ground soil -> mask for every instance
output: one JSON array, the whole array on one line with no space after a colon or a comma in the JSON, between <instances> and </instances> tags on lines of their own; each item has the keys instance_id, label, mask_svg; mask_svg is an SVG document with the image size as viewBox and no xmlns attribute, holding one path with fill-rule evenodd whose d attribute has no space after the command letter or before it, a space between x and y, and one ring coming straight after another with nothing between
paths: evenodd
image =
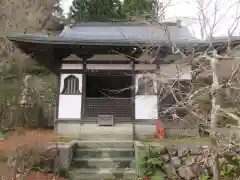
<instances>
[{"instance_id":1,"label":"ground soil","mask_svg":"<svg viewBox=\"0 0 240 180\"><path fill-rule=\"evenodd\" d=\"M51 142L56 138L56 134L53 131L36 129L17 129L17 130L11 133L7 139L0 141L0 179L8 180L12 180L13 174L13 169L8 166L7 162L7 158L12 155L17 148L21 146L25 146L29 148L39 149L40 148L46 148L49 142ZM36 172L31 172L27 178L27 180L53 180L51 179L58 180L64 180L64 178L60 178L56 177L55 178L53 174L47 174ZM18 177L16 180L20 179Z\"/></svg>"}]
</instances>

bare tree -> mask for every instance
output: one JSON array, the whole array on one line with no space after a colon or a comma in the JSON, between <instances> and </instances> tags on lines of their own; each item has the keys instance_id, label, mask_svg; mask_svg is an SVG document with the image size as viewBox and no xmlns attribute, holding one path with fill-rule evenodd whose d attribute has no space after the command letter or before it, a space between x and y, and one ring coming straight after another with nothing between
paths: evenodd
<instances>
[{"instance_id":1,"label":"bare tree","mask_svg":"<svg viewBox=\"0 0 240 180\"><path fill-rule=\"evenodd\" d=\"M228 68L231 66L226 66L224 70L220 68L225 65L224 61L230 64L234 64L236 57L233 57L233 53L240 47L235 43L234 34L238 27L238 23L240 18L240 13L239 9L240 1L232 1L229 3L229 7L225 7L224 13L219 11L227 1L221 0L208 1L200 0L196 0L198 12L197 20L200 27L200 34L205 43L204 47L199 51L181 48L172 41L170 32L166 26L165 32L173 49L172 53L178 56L180 63L182 64L177 66L192 66L192 74L195 80L205 76L210 76L211 77L208 84L198 87L192 81L190 90L187 92L180 92L181 82L179 78L173 81L161 81L167 76L159 72L154 75L148 73L147 76L158 82L164 88L172 95L175 102L172 106L167 108L162 112L163 114L172 113L172 118L178 120L185 121L184 118L180 117L176 114L176 109L180 107L182 108L194 117L201 120L209 133L212 144L211 156L212 158L213 180L220 180L220 168L219 157L224 154L231 152L233 146L237 148L237 142L232 139L233 133L224 133L227 127L229 128L228 132L236 132L233 130L238 129L240 120L238 107L235 104L239 98L239 94L235 93L238 88L239 64L234 68ZM209 106L206 114L203 112L198 101L199 97L207 96L208 96ZM230 12L235 12L232 16L233 22L227 28L226 26L222 27L220 26L222 19ZM230 125L230 121L226 123L223 130L218 126L224 117L238 121L237 122L237 126ZM228 38L216 38L215 35L219 28L225 28L228 34ZM228 93L228 100L231 101L231 106L224 105L224 101L223 97ZM153 49L153 47L149 47L147 51ZM157 46L162 48L162 43ZM164 28L160 22L161 28ZM160 99L158 103L162 103ZM163 97L167 94L162 94ZM229 96L234 95L233 98ZM180 86L176 86L178 83Z\"/></svg>"},{"instance_id":2,"label":"bare tree","mask_svg":"<svg viewBox=\"0 0 240 180\"><path fill-rule=\"evenodd\" d=\"M213 180L220 180L220 162L219 164L220 146L219 141L222 141L218 138L221 136L216 136L218 129L218 124L221 118L220 118L226 111L222 108L221 103L221 91L223 87L226 87L223 82L221 85L219 73L224 73L219 71L219 67L222 60L232 59L231 55L232 47L232 37L235 30L236 30L239 19L239 12L238 10L239 2L234 1L230 8L237 5L235 18L233 24L229 27L223 27L228 29L228 38L225 43L225 52L221 52L221 55L219 55L219 51L214 44L214 34L218 27L218 22L223 18L219 13L220 8L224 2L220 0L210 1L197 0L198 7L199 11L198 18L199 16L199 22L201 29L201 34L202 38L207 39L209 44L209 46L204 52L197 55L191 60L197 62L198 66L197 70L203 63L207 64L211 74L212 79L212 83L210 91L211 96L211 103L210 122L209 127L213 150L212 154L213 164ZM230 82L233 77L239 74L237 70L230 72L231 76L227 82ZM227 114L232 118L239 120L238 116L235 114ZM212 13L208 14L207 11L211 4L212 8ZM201 91L197 90L193 92L195 95L199 93L203 93ZM202 73L207 69L201 69ZM227 9L225 14L231 10ZM231 71L231 69L226 69L226 71ZM189 104L185 100L184 104ZM205 89L209 89L209 87L205 87ZM194 109L190 111L196 112Z\"/></svg>"}]
</instances>

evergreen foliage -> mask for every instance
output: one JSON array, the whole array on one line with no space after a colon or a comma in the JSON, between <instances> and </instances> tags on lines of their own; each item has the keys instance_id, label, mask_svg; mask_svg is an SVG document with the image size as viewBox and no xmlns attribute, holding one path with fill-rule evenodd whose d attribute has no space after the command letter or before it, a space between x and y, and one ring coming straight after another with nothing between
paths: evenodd
<instances>
[{"instance_id":1,"label":"evergreen foliage","mask_svg":"<svg viewBox=\"0 0 240 180\"><path fill-rule=\"evenodd\" d=\"M124 14L122 14L122 8L121 1L119 0L74 0L72 5L70 8L70 14L69 18L75 20L76 22L83 21L94 21L98 22L105 21L111 21L115 19L122 19L124 18Z\"/></svg>"},{"instance_id":2,"label":"evergreen foliage","mask_svg":"<svg viewBox=\"0 0 240 180\"><path fill-rule=\"evenodd\" d=\"M126 16L130 18L133 17L149 17L149 18L154 16L155 14L156 6L156 2L153 0L124 0L123 3L123 11L126 15Z\"/></svg>"},{"instance_id":3,"label":"evergreen foliage","mask_svg":"<svg viewBox=\"0 0 240 180\"><path fill-rule=\"evenodd\" d=\"M99 22L120 21L130 19L133 17L152 17L155 13L156 9L156 5L155 0L125 0L122 2L119 0L73 0L72 6L70 7L69 20L73 20L76 22L84 22L88 21L93 22Z\"/></svg>"}]
</instances>

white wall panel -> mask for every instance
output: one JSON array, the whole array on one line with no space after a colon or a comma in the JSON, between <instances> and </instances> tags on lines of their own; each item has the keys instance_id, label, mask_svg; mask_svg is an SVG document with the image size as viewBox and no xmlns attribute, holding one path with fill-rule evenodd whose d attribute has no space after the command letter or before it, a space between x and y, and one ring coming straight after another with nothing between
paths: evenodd
<instances>
[{"instance_id":1,"label":"white wall panel","mask_svg":"<svg viewBox=\"0 0 240 180\"><path fill-rule=\"evenodd\" d=\"M157 95L136 95L135 98L135 119L158 119L158 104Z\"/></svg>"},{"instance_id":2,"label":"white wall panel","mask_svg":"<svg viewBox=\"0 0 240 180\"><path fill-rule=\"evenodd\" d=\"M82 96L80 95L60 95L59 100L58 118L61 119L63 118L74 119L76 118L77 119L81 118L81 112Z\"/></svg>"},{"instance_id":3,"label":"white wall panel","mask_svg":"<svg viewBox=\"0 0 240 180\"><path fill-rule=\"evenodd\" d=\"M69 70L83 69L83 65L81 64L62 64L61 69L62 69L66 70L64 69L68 70L71 69Z\"/></svg>"},{"instance_id":4,"label":"white wall panel","mask_svg":"<svg viewBox=\"0 0 240 180\"><path fill-rule=\"evenodd\" d=\"M58 106L59 104L58 111L58 118L60 119L64 118L73 119L77 119L81 118L81 113L82 99L82 95L76 94L78 95L68 95L60 94L59 96L59 101ZM68 76L73 75L79 79L79 89L81 93L82 91L82 74L61 74L60 88L60 93L63 91L64 85L64 81Z\"/></svg>"}]
</instances>

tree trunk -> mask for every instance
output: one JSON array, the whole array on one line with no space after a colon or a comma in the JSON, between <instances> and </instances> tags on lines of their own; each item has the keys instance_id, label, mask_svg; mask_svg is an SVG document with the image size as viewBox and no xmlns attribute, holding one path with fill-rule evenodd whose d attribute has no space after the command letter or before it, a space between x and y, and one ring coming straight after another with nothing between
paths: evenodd
<instances>
[{"instance_id":1,"label":"tree trunk","mask_svg":"<svg viewBox=\"0 0 240 180\"><path fill-rule=\"evenodd\" d=\"M213 180L220 180L220 167L218 154L217 149L218 149L215 136L215 133L217 129L218 118L219 114L220 106L220 84L217 72L217 68L219 61L217 57L217 52L215 49L213 52L213 56L211 59L212 77L212 86L211 90L212 100L211 122L211 136L213 152L212 158L213 162Z\"/></svg>"}]
</instances>

